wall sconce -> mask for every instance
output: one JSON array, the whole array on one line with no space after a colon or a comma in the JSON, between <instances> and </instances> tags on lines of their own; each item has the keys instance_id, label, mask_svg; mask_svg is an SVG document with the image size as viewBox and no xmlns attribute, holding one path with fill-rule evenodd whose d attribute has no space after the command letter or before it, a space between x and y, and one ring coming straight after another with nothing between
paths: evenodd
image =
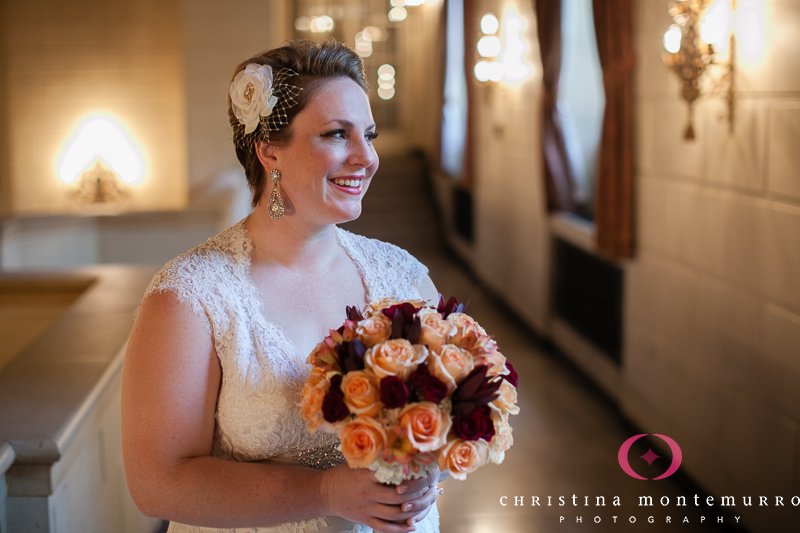
<instances>
[{"instance_id":1,"label":"wall sconce","mask_svg":"<svg viewBox=\"0 0 800 533\"><path fill-rule=\"evenodd\" d=\"M502 50L502 44L498 35L499 26L499 22L496 16L491 13L487 13L482 16L480 25L483 36L479 40L477 46L478 55L484 58L477 62L474 69L474 73L477 80L481 82L485 82L489 81L498 82L502 80L504 75L504 68L502 63L498 59Z\"/></svg>"},{"instance_id":2,"label":"wall sconce","mask_svg":"<svg viewBox=\"0 0 800 533\"><path fill-rule=\"evenodd\" d=\"M70 194L72 198L82 204L107 204L118 203L130 196L125 184L135 184L142 180L144 173L143 158L125 132L110 117L94 117L84 123L69 142L62 155L59 167L59 177L65 184L76 184Z\"/></svg>"},{"instance_id":3,"label":"wall sconce","mask_svg":"<svg viewBox=\"0 0 800 533\"><path fill-rule=\"evenodd\" d=\"M729 32L731 15L729 0L719 0L709 8L710 0L677 0L669 3L669 13L674 21L664 36L663 43L666 51L662 56L663 62L675 72L682 84L681 95L688 105L688 119L683 138L691 140L695 138L693 123L693 104L701 95L700 81L707 69L713 65L725 67L725 73L716 81L712 94L723 94L728 106L727 117L730 131L733 132L734 116L734 74L736 54L735 37L731 32L729 39L730 47L730 59L728 63L717 62L715 45L723 44Z\"/></svg>"}]
</instances>

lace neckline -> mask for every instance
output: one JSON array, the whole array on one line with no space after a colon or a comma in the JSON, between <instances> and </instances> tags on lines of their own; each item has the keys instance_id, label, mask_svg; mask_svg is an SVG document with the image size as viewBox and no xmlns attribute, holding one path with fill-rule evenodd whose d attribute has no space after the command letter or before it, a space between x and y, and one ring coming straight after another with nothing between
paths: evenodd
<instances>
[{"instance_id":1,"label":"lace neckline","mask_svg":"<svg viewBox=\"0 0 800 533\"><path fill-rule=\"evenodd\" d=\"M245 223L249 218L249 216L241 220L236 226L238 231L235 232L237 239L241 238L243 245L240 249L243 255L236 260L243 268L243 280L246 286L247 295L251 305L256 323L262 330L270 333L286 350L290 354L305 359L304 354L299 354L296 346L285 333L281 325L267 320L264 315L262 303L259 297L258 288L250 273L252 255L255 248L253 240L246 228ZM371 291L368 283L363 264L358 260L347 245L348 240L342 237L346 231L336 225L335 230L336 239L338 244L355 266L365 291L365 302L371 302Z\"/></svg>"}]
</instances>

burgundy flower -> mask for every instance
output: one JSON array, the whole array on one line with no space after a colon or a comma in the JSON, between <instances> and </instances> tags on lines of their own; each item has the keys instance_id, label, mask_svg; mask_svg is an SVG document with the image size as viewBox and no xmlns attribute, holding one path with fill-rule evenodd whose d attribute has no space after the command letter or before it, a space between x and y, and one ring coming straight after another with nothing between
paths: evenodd
<instances>
[{"instance_id":1,"label":"burgundy flower","mask_svg":"<svg viewBox=\"0 0 800 533\"><path fill-rule=\"evenodd\" d=\"M448 392L446 384L431 374L425 364L420 364L411 376L409 380L410 384L420 397L427 401L435 403L439 403L446 397Z\"/></svg>"},{"instance_id":2,"label":"burgundy flower","mask_svg":"<svg viewBox=\"0 0 800 533\"><path fill-rule=\"evenodd\" d=\"M512 364L507 360L505 366L510 370L509 374L501 376L505 379L513 386L516 388L519 382L518 375L514 368Z\"/></svg>"},{"instance_id":3,"label":"burgundy flower","mask_svg":"<svg viewBox=\"0 0 800 533\"><path fill-rule=\"evenodd\" d=\"M392 332L389 339L405 338L413 344L417 344L421 331L421 323L417 313L419 309L415 307L410 303L404 301L404 303L393 305L386 309L382 310L383 314L392 321Z\"/></svg>"},{"instance_id":4,"label":"burgundy flower","mask_svg":"<svg viewBox=\"0 0 800 533\"><path fill-rule=\"evenodd\" d=\"M465 414L459 415L453 417L453 425L451 431L457 436L466 440L474 440L483 439L489 442L495 434L494 424L490 415L490 408L487 406L480 406Z\"/></svg>"},{"instance_id":5,"label":"burgundy flower","mask_svg":"<svg viewBox=\"0 0 800 533\"><path fill-rule=\"evenodd\" d=\"M402 407L406 405L409 399L409 390L403 380L396 376L386 376L380 380L380 398L385 407L390 409Z\"/></svg>"},{"instance_id":6,"label":"burgundy flower","mask_svg":"<svg viewBox=\"0 0 800 533\"><path fill-rule=\"evenodd\" d=\"M437 311L442 314L442 318L445 319L452 313L464 313L469 303L465 304L459 304L457 299L453 296L451 296L446 303L441 293L439 295L439 302L437 307Z\"/></svg>"},{"instance_id":7,"label":"burgundy flower","mask_svg":"<svg viewBox=\"0 0 800 533\"><path fill-rule=\"evenodd\" d=\"M337 374L331 378L330 388L323 399L322 406L323 418L330 423L335 423L345 419L350 414L349 410L344 402L344 395L341 390L342 374Z\"/></svg>"},{"instance_id":8,"label":"burgundy flower","mask_svg":"<svg viewBox=\"0 0 800 533\"><path fill-rule=\"evenodd\" d=\"M460 384L451 397L453 404L452 415L462 415L470 412L476 407L486 405L495 400L499 395L498 391L502 381L498 376L487 376L488 367L485 365L479 365L474 368Z\"/></svg>"}]
</instances>

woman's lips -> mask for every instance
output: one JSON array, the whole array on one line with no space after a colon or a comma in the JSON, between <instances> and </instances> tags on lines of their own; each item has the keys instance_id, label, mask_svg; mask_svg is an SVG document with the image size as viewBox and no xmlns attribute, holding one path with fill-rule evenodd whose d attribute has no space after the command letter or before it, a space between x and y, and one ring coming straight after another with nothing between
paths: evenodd
<instances>
[{"instance_id":1,"label":"woman's lips","mask_svg":"<svg viewBox=\"0 0 800 533\"><path fill-rule=\"evenodd\" d=\"M363 177L350 177L332 178L328 180L333 186L349 194L356 195L361 195Z\"/></svg>"}]
</instances>

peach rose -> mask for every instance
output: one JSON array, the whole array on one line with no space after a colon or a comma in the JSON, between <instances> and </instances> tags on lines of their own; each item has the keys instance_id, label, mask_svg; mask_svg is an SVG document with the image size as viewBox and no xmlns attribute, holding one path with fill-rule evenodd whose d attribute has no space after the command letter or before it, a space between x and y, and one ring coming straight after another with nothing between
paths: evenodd
<instances>
[{"instance_id":1,"label":"peach rose","mask_svg":"<svg viewBox=\"0 0 800 533\"><path fill-rule=\"evenodd\" d=\"M512 428L508 422L508 414L504 414L501 419L495 421L495 435L490 444L489 449L489 460L495 464L500 464L503 462L505 453L513 444Z\"/></svg>"},{"instance_id":2,"label":"peach rose","mask_svg":"<svg viewBox=\"0 0 800 533\"><path fill-rule=\"evenodd\" d=\"M340 434L340 449L351 468L369 467L380 455L387 442L387 434L382 425L373 418L356 418L345 425Z\"/></svg>"},{"instance_id":3,"label":"peach rose","mask_svg":"<svg viewBox=\"0 0 800 533\"><path fill-rule=\"evenodd\" d=\"M418 403L406 405L401 412L399 418L400 426L404 429L409 440L418 451L427 452L435 450L444 445L452 422L449 416L443 412L432 402L423 401Z\"/></svg>"},{"instance_id":4,"label":"peach rose","mask_svg":"<svg viewBox=\"0 0 800 533\"><path fill-rule=\"evenodd\" d=\"M465 350L453 345L448 344L443 346L440 352L441 363L447 371L453 378L458 385L474 368L474 361L472 355Z\"/></svg>"},{"instance_id":5,"label":"peach rose","mask_svg":"<svg viewBox=\"0 0 800 533\"><path fill-rule=\"evenodd\" d=\"M405 381L416 368L420 362L424 361L427 356L427 348L420 345L412 345L407 339L392 339L371 348L365 354L365 364L380 379L389 376L397 376Z\"/></svg>"},{"instance_id":6,"label":"peach rose","mask_svg":"<svg viewBox=\"0 0 800 533\"><path fill-rule=\"evenodd\" d=\"M480 356L476 357L478 364L486 364L489 368L487 374L491 376L501 375L505 375L510 372L505 365L506 359L496 348L490 346L490 349Z\"/></svg>"},{"instance_id":7,"label":"peach rose","mask_svg":"<svg viewBox=\"0 0 800 533\"><path fill-rule=\"evenodd\" d=\"M381 311L399 303L399 300L389 297L370 302L365 309L364 316L369 318L377 315L384 316Z\"/></svg>"},{"instance_id":8,"label":"peach rose","mask_svg":"<svg viewBox=\"0 0 800 533\"><path fill-rule=\"evenodd\" d=\"M486 464L488 460L489 452L488 446L483 440L471 441L467 441L458 437L449 441L439 455L439 466L440 470L449 472L455 479L464 480L467 474Z\"/></svg>"},{"instance_id":9,"label":"peach rose","mask_svg":"<svg viewBox=\"0 0 800 533\"><path fill-rule=\"evenodd\" d=\"M434 309L426 307L417 312L421 322L421 331L419 339L419 344L425 344L432 352L438 352L441 347L444 343L449 335L455 333L455 327L450 323L442 319L440 313Z\"/></svg>"},{"instance_id":10,"label":"peach rose","mask_svg":"<svg viewBox=\"0 0 800 533\"><path fill-rule=\"evenodd\" d=\"M447 321L457 328L458 332L462 333L467 331L474 330L481 335L487 335L486 331L469 315L462 313L452 313L448 316Z\"/></svg>"},{"instance_id":11,"label":"peach rose","mask_svg":"<svg viewBox=\"0 0 800 533\"><path fill-rule=\"evenodd\" d=\"M323 379L314 384L307 382L301 394L301 416L307 423L307 430L313 434L321 424L325 422L323 417L322 408L323 400L330 386L330 382L326 379Z\"/></svg>"},{"instance_id":12,"label":"peach rose","mask_svg":"<svg viewBox=\"0 0 800 533\"><path fill-rule=\"evenodd\" d=\"M341 388L345 397L344 401L350 410L358 416L372 417L378 414L383 406L380 400L380 385L378 380L371 372L365 371L352 371L345 374L341 384Z\"/></svg>"},{"instance_id":13,"label":"peach rose","mask_svg":"<svg viewBox=\"0 0 800 533\"><path fill-rule=\"evenodd\" d=\"M508 413L514 415L519 414L519 407L517 404L517 390L507 380L503 379L499 391L499 397L490 404L491 407L498 410L501 414Z\"/></svg>"},{"instance_id":14,"label":"peach rose","mask_svg":"<svg viewBox=\"0 0 800 533\"><path fill-rule=\"evenodd\" d=\"M359 321L356 331L359 338L364 344L368 348L373 346L381 342L388 340L392 332L391 321L382 314Z\"/></svg>"}]
</instances>

